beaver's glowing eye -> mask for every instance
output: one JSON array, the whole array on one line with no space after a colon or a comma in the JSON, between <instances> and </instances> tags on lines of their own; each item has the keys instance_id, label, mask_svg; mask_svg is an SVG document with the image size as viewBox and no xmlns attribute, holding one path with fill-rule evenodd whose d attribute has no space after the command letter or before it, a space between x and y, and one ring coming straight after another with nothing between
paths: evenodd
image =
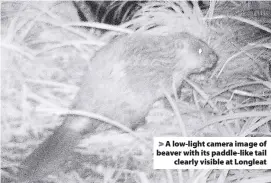
<instances>
[{"instance_id":1,"label":"beaver's glowing eye","mask_svg":"<svg viewBox=\"0 0 271 183\"><path fill-rule=\"evenodd\" d=\"M198 53L201 54L202 54L203 51L201 47L199 50L198 48Z\"/></svg>"}]
</instances>

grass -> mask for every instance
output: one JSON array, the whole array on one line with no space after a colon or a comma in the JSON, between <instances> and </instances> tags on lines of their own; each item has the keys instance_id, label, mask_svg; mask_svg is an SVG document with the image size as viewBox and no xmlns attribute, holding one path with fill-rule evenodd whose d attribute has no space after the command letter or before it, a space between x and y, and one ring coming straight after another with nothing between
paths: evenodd
<instances>
[{"instance_id":1,"label":"grass","mask_svg":"<svg viewBox=\"0 0 271 183\"><path fill-rule=\"evenodd\" d=\"M134 15L132 19L116 26L93 22L82 23L76 16L76 12L61 13L61 10L72 9L71 4L64 2L55 3L49 2L1 2L1 29L1 90L2 94L1 98L2 166L1 174L3 182L13 178L21 161L60 124L59 114L69 107L80 85L80 81L91 57L100 47L104 45L115 35L131 33L135 31L146 31L158 34L165 34L170 31L186 31L201 38L210 44L216 51L220 58L218 65L212 73L208 72L200 86L192 81L186 80L179 100L173 102L168 95L170 102L158 101L151 110L146 118L147 124L133 133L124 127L118 127L128 133L121 133L120 130L104 132L103 130L92 136L86 136L76 150L75 158L66 167L67 172L48 177L45 181L64 182L175 182L183 183L210 182L237 182L252 183L267 182L271 180L270 170L152 170L152 153L145 144L152 144L152 136L180 136L184 134L190 136L244 136L248 137L263 136L270 136L271 110L270 106L271 102L270 60L271 56L270 45L270 29L267 22L270 18L268 14L252 14L246 17L242 17L242 13L252 11L251 7L256 5L244 2L210 2L210 9L202 11L195 3L193 11L185 2L174 3L170 2L164 3L151 1L144 4ZM110 6L117 10L116 16L121 14L123 4L117 8L114 3ZM258 7L265 7L267 2L259 2ZM126 20L131 16L125 13L121 20ZM133 136L141 139L144 143L136 140ZM79 113L88 117L88 113ZM236 9L241 13L236 15Z\"/></svg>"}]
</instances>

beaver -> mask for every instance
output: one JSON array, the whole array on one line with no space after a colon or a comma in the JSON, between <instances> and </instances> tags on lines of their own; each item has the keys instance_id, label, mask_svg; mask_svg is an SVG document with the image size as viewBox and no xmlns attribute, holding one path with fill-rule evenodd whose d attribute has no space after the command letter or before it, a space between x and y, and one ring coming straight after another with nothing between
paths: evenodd
<instances>
[{"instance_id":1,"label":"beaver","mask_svg":"<svg viewBox=\"0 0 271 183\"><path fill-rule=\"evenodd\" d=\"M188 33L182 32L165 35L155 35L148 33L135 33L128 35L119 36L103 47L94 55L88 69L83 78L80 89L70 109L77 110L82 110L96 113L117 121L135 130L142 122L154 102L163 96L161 86L171 92L172 84L176 78L180 79L195 73L200 73L213 68L218 59L217 54L203 41ZM94 133L100 125L105 125L103 122L85 117L73 115L66 115L63 124L56 129L53 134L42 143L22 162L22 169L19 173L18 179L22 182L24 181L31 182L39 180L56 171L67 159L72 154L73 150L85 134L89 134Z\"/></svg>"}]
</instances>

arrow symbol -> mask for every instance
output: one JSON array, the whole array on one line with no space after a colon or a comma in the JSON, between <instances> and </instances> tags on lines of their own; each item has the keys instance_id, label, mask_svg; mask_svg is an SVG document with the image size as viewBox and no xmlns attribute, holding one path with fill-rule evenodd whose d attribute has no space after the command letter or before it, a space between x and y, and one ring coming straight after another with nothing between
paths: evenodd
<instances>
[{"instance_id":1,"label":"arrow symbol","mask_svg":"<svg viewBox=\"0 0 271 183\"><path fill-rule=\"evenodd\" d=\"M163 142L159 142L159 147L164 145L164 143Z\"/></svg>"}]
</instances>

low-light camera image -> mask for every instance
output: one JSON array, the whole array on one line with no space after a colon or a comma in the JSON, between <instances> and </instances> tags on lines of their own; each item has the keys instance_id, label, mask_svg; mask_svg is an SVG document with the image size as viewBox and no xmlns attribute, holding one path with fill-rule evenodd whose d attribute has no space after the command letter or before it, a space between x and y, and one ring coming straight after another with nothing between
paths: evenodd
<instances>
[{"instance_id":1,"label":"low-light camera image","mask_svg":"<svg viewBox=\"0 0 271 183\"><path fill-rule=\"evenodd\" d=\"M271 1L107 1L0 1L1 7L1 183L256 183L271 183L271 168L267 168L271 163L270 137L271 133ZM165 140L155 141L155 137L175 137L176 141ZM204 167L196 160L196 156L204 156L203 161L208 167ZM208 140L210 146L203 140L192 140L187 137L212 138ZM160 156L160 162L154 163L154 155ZM228 158L226 163L222 158L231 155L233 159ZM163 166L163 156L169 157ZM183 155L184 146L189 146ZM234 159L235 154L243 157ZM175 150L166 149L171 147Z\"/></svg>"}]
</instances>

